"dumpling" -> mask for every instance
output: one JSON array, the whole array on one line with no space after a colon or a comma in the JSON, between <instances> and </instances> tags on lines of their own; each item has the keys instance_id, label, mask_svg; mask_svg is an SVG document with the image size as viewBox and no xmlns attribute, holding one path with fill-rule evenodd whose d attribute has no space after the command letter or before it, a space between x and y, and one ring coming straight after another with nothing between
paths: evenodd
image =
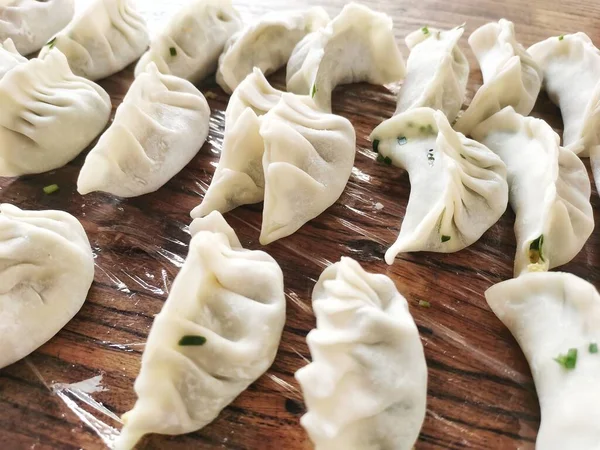
<instances>
[{"instance_id":1,"label":"dumpling","mask_svg":"<svg viewBox=\"0 0 600 450\"><path fill-rule=\"evenodd\" d=\"M295 46L305 35L326 25L330 18L322 7L314 7L309 9L300 11L272 12L264 15L259 20L233 35L226 44L224 52L220 55L216 80L226 93L231 93L251 73L254 67L258 68L267 76L282 67L286 64Z\"/></svg>"},{"instance_id":2,"label":"dumpling","mask_svg":"<svg viewBox=\"0 0 600 450\"><path fill-rule=\"evenodd\" d=\"M202 93L188 81L178 77L161 74L152 62L145 72L136 78L116 112L114 120L87 157L78 179L78 192L83 195L95 191L102 191L123 197L133 197L156 191L183 169L199 151L208 135L210 108Z\"/></svg>"},{"instance_id":3,"label":"dumpling","mask_svg":"<svg viewBox=\"0 0 600 450\"><path fill-rule=\"evenodd\" d=\"M586 34L580 32L573 34L553 37L532 46L528 51L541 68L544 75L544 87L552 101L560 107L564 126L563 145L581 156L589 156L593 147L600 146L600 51L593 44L591 40Z\"/></svg>"},{"instance_id":4,"label":"dumpling","mask_svg":"<svg viewBox=\"0 0 600 450\"><path fill-rule=\"evenodd\" d=\"M508 186L506 176L506 167L499 157L486 147L454 131L443 113L429 108L417 108L398 115L384 122L373 131L371 138L374 148L386 161L407 171L410 177L411 191L407 209L397 241L385 253L385 261L391 265L400 252L427 251L447 253L461 250L477 241L491 226L495 224L506 210L508 202Z\"/></svg>"},{"instance_id":5,"label":"dumpling","mask_svg":"<svg viewBox=\"0 0 600 450\"><path fill-rule=\"evenodd\" d=\"M428 107L440 110L445 114L449 121L453 121L461 109L465 96L469 73L469 63L465 56L458 46L458 42L464 31L464 26L460 26L447 31L444 31L428 27L424 27L408 35L405 40L408 47L411 51L407 63L407 74L398 98L396 114L418 107Z\"/></svg>"},{"instance_id":6,"label":"dumpling","mask_svg":"<svg viewBox=\"0 0 600 450\"><path fill-rule=\"evenodd\" d=\"M187 259L171 288L171 292L161 312L156 316L143 354L141 370L134 386L138 399L133 409L123 416L124 428L115 445L115 449L131 449L144 434L155 433L174 435L197 431L213 421L221 411L271 366L276 355L285 321L286 302L284 296L282 271L274 259L264 252L243 249L233 231L217 211L204 218L195 220L191 227L194 231Z\"/></svg>"},{"instance_id":7,"label":"dumpling","mask_svg":"<svg viewBox=\"0 0 600 450\"><path fill-rule=\"evenodd\" d=\"M600 356L597 352L600 339L600 296L593 285L571 274L549 272L545 273L532 273L495 285L485 293L488 304L501 321L508 327L519 344L529 363L535 383L541 409L541 422L536 444L537 450L598 450L600 443L600 390L598 383L600 376Z\"/></svg>"},{"instance_id":8,"label":"dumpling","mask_svg":"<svg viewBox=\"0 0 600 450\"><path fill-rule=\"evenodd\" d=\"M386 14L375 12L365 6L354 3L350 3L344 7L340 14L324 28L308 35L295 47L287 65L287 88L289 92L304 95L311 95L319 107L331 112L331 94L335 87L342 84L365 82L381 85L401 80L405 74L405 67L403 59L394 37L392 19Z\"/></svg>"},{"instance_id":9,"label":"dumpling","mask_svg":"<svg viewBox=\"0 0 600 450\"><path fill-rule=\"evenodd\" d=\"M0 44L0 81L6 73L19 64L27 62L27 58L21 56L17 49L16 49L12 40L8 39Z\"/></svg>"},{"instance_id":10,"label":"dumpling","mask_svg":"<svg viewBox=\"0 0 600 450\"><path fill-rule=\"evenodd\" d=\"M80 15L45 46L40 53L40 58L44 58L52 48L58 48L66 55L72 70L76 74L92 80L102 79L122 70L141 56L147 48L149 43L149 38L145 22L136 10L132 0L94 0L84 13Z\"/></svg>"},{"instance_id":11,"label":"dumpling","mask_svg":"<svg viewBox=\"0 0 600 450\"><path fill-rule=\"evenodd\" d=\"M516 112L526 116L532 111L536 101L542 85L543 74L539 66L516 39L513 23L502 18L498 23L489 23L476 30L469 38L469 43L479 63L482 72L484 84L477 92L468 108L459 119L454 128L460 132L468 135L476 125L480 123L505 107L512 106Z\"/></svg>"},{"instance_id":12,"label":"dumpling","mask_svg":"<svg viewBox=\"0 0 600 450\"><path fill-rule=\"evenodd\" d=\"M563 265L570 261L579 253L594 229L593 211L590 203L591 187L585 166L575 154L559 146L559 138L549 125L539 119L519 115L510 106L478 125L473 131L473 137L499 155L507 166L511 205L516 214L515 229L517 248L515 259L515 276L527 271L544 271Z\"/></svg>"},{"instance_id":13,"label":"dumpling","mask_svg":"<svg viewBox=\"0 0 600 450\"><path fill-rule=\"evenodd\" d=\"M263 218L260 239L261 244L266 245L278 239L291 235L307 222L318 216L337 201L343 192L348 181L353 167L356 150L356 138L355 131L351 123L343 117L322 112L309 97L285 93L279 103L264 116L259 133L264 141L264 152L263 163L265 182L265 192Z\"/></svg>"},{"instance_id":14,"label":"dumpling","mask_svg":"<svg viewBox=\"0 0 600 450\"><path fill-rule=\"evenodd\" d=\"M264 189L265 183L262 163L264 152L264 141L259 131L262 117L279 102L283 93L270 85L260 70L257 68L236 88L228 104L225 114L225 131L220 160L209 187L201 204L192 211L191 216L195 218L204 216L213 211L224 213L242 205L258 203L264 201Z\"/></svg>"},{"instance_id":15,"label":"dumpling","mask_svg":"<svg viewBox=\"0 0 600 450\"><path fill-rule=\"evenodd\" d=\"M0 354L0 369L26 356L48 341L66 325L82 307L94 278L94 261L92 251L84 229L76 218L62 211L24 211L12 205L1 204L0 211L0 340L2 347Z\"/></svg>"},{"instance_id":16,"label":"dumpling","mask_svg":"<svg viewBox=\"0 0 600 450\"><path fill-rule=\"evenodd\" d=\"M176 13L168 23L163 31L152 40L149 50L142 56L135 69L136 76L143 72L150 63L154 62L162 73L170 74L184 78L194 83L199 82L216 71L219 57L223 51L226 41L237 31L241 28L242 22L238 12L232 5L230 0L193 0Z\"/></svg>"},{"instance_id":17,"label":"dumpling","mask_svg":"<svg viewBox=\"0 0 600 450\"><path fill-rule=\"evenodd\" d=\"M10 37L14 43L17 50L25 56L41 49L54 35L67 26L72 19L75 11L74 0L1 0L0 5L0 43Z\"/></svg>"},{"instance_id":18,"label":"dumpling","mask_svg":"<svg viewBox=\"0 0 600 450\"><path fill-rule=\"evenodd\" d=\"M109 120L111 109L110 97L101 87L90 81L72 74L65 56L55 48L45 59L33 59L15 67L0 80L0 166L0 176L16 176L46 172L63 166L73 159L99 135Z\"/></svg>"},{"instance_id":19,"label":"dumpling","mask_svg":"<svg viewBox=\"0 0 600 450\"><path fill-rule=\"evenodd\" d=\"M300 420L318 450L340 449L349 450L373 450L380 449L411 450L417 439L425 417L427 386L427 368L423 349L417 328L409 311L407 302L398 292L393 282L387 276L365 272L357 262L349 258L343 258L323 272L313 292L313 307L318 326L308 334L307 341L313 361L295 373L301 386L308 412Z\"/></svg>"}]
</instances>

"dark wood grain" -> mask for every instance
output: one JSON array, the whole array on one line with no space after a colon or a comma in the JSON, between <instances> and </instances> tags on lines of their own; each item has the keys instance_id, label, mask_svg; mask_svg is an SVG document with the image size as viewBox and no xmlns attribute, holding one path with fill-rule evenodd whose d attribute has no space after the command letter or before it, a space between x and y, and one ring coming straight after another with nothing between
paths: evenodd
<instances>
[{"instance_id":1,"label":"dark wood grain","mask_svg":"<svg viewBox=\"0 0 600 450\"><path fill-rule=\"evenodd\" d=\"M398 86L384 87L356 85L339 88L334 95L334 111L352 121L357 131L357 163L344 194L334 206L293 235L264 248L279 262L284 272L289 315L278 356L272 368L227 408L214 423L197 433L176 437L152 436L143 440L140 449L307 449L312 447L298 421L305 408L293 374L310 358L304 337L315 324L310 305L312 287L323 269L344 255L357 259L368 270L389 275L407 298L420 330L429 368L428 412L417 449L533 449L539 421L539 409L532 379L526 362L512 336L485 304L483 292L495 283L511 278L515 245L511 210L475 244L463 251L450 255L419 253L402 255L391 268L383 262L384 251L396 238L411 189L405 171L376 163L367 138L373 128L393 113ZM102 441L50 388L53 382L71 383L102 374L105 390L92 397L119 416L134 404L133 382L139 369L141 352L154 316L159 312L187 251L189 211L199 203L215 169L222 141L224 110L229 99L211 79L199 86L207 96L212 112L210 136L192 163L158 192L128 201L100 193L81 197L76 191L76 179L85 155L53 173L0 181L0 200L28 209L64 209L82 220L95 252L97 269L94 285L82 310L56 337L24 360L0 370L0 449L105 449ZM583 30L600 46L600 3L594 0L505 0L467 0L373 1L362 2L394 16L396 36L406 57L403 37L420 26L450 27L466 22L466 32L460 43L471 63L468 103L483 80L465 39L473 30L487 22L505 17L515 22L519 40L527 46L552 35ZM261 218L261 204L238 209L225 216L247 248L257 249ZM600 286L600 235L596 230L579 256L563 268ZM100 83L110 92L116 108L132 80L132 67ZM533 115L547 120L561 133L560 111L542 93ZM240 0L236 2L247 16L285 7L282 0ZM45 196L41 187L55 183L61 186L59 193ZM329 12L336 15L345 1L326 1ZM600 221L600 199L594 190L593 201L596 222ZM165 1L154 14L169 13L174 3ZM95 411L95 417L118 429L119 424ZM293 7L320 4L316 1L297 0ZM270 78L282 89L283 73ZM431 302L430 310L418 306L419 299ZM385 207L381 210L374 209L377 202Z\"/></svg>"}]
</instances>

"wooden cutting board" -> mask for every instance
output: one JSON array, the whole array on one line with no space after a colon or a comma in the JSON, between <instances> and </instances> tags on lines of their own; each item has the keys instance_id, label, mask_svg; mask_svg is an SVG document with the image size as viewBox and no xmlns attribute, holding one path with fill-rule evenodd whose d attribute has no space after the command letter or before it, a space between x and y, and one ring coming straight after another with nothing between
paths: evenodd
<instances>
[{"instance_id":1,"label":"wooden cutting board","mask_svg":"<svg viewBox=\"0 0 600 450\"><path fill-rule=\"evenodd\" d=\"M393 114L398 87L356 85L339 88L334 95L334 112L350 119L357 130L357 163L343 196L334 206L290 237L263 248L279 262L284 272L289 314L279 353L271 370L247 390L212 423L200 432L178 437L150 436L139 447L149 449L308 449L312 447L298 421L305 409L293 373L310 358L304 337L314 324L310 303L312 287L325 266L345 255L357 259L367 270L389 275L407 298L421 333L429 368L429 393L427 415L417 449L533 449L539 421L539 408L529 368L517 344L486 304L482 293L493 284L511 278L515 241L512 228L515 215L510 211L473 246L456 254L405 253L391 268L383 262L384 251L396 238L409 198L410 184L405 171L376 163L367 138L373 128ZM224 113L228 98L211 79L199 86L207 96L212 112L209 138L191 164L158 192L128 201L103 194L78 195L75 182L85 154L60 170L37 176L0 180L0 201L31 209L62 209L80 218L89 236L96 258L96 277L88 299L80 313L52 340L24 360L0 371L0 449L105 449L102 437L121 426L107 414L119 416L134 405L133 384L149 329L167 297L171 284L187 254L189 211L200 202L218 162L223 137ZM583 30L600 46L600 3L594 0L464 0L374 1L362 2L394 17L395 34L405 56L409 55L402 39L410 32L424 25L447 28L467 22L461 46L472 64L467 104L483 80L466 40L469 34L484 23L504 17L515 22L519 40L526 46L551 36ZM236 209L225 216L247 248L263 249L258 243L262 205ZM596 231L578 257L563 268L600 286L600 233ZM139 2L156 30L182 1ZM132 80L132 68L99 83L110 93L116 109ZM245 17L283 8L290 2L278 0L236 0ZM542 93L533 115L546 119L562 134L560 112ZM58 383L74 383L101 375L99 386L88 394ZM346 2L331 0L325 6L333 17ZM600 199L594 190L593 201L596 222L600 222ZM60 192L45 196L42 187L57 182ZM296 0L293 8L318 5L319 1ZM283 88L283 74L270 77L278 88ZM418 307L419 300L430 301L431 309ZM92 399L102 405L90 406Z\"/></svg>"}]
</instances>

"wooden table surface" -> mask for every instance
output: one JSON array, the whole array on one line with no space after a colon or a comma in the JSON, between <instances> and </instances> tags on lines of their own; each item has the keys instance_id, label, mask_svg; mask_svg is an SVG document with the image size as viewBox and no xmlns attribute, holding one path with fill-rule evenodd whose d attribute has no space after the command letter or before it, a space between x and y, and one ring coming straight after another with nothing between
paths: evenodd
<instances>
[{"instance_id":1,"label":"wooden table surface","mask_svg":"<svg viewBox=\"0 0 600 450\"><path fill-rule=\"evenodd\" d=\"M357 130L357 162L344 194L334 206L290 237L263 248L279 262L284 273L289 314L278 356L272 368L223 412L216 421L199 432L177 437L152 436L141 442L140 449L307 449L312 447L298 421L305 408L293 374L310 358L304 338L315 323L310 304L312 287L325 266L345 255L355 258L369 271L388 274L407 298L420 330L430 371L427 417L416 449L533 449L539 422L539 408L530 372L518 345L485 303L483 292L492 285L511 277L515 240L512 228L514 216L511 210L473 246L455 254L404 253L391 268L382 261L385 249L395 240L406 208L410 187L406 172L376 163L367 138L372 129L394 112L396 87L355 85L339 88L334 95L334 112L350 119ZM0 200L25 208L66 210L81 220L89 236L96 259L96 278L83 309L56 337L24 360L0 370L0 449L100 449L120 425L115 419L134 404L133 382L139 370L141 353L154 316L159 312L187 252L189 211L199 203L217 165L223 137L223 120L228 98L211 79L199 86L208 98L212 112L209 138L191 164L156 193L127 201L99 193L81 197L76 191L76 181L85 153L62 169L42 175L0 180ZM550 36L583 30L600 46L600 4L595 0L420 0L372 1L363 2L394 17L396 37L406 58L409 54L402 39L420 26L453 27L466 21L466 32L460 44L472 64L467 103L483 81L466 39L475 28L504 17L515 22L519 40L527 46ZM248 248L257 249L262 205L241 207L225 216ZM563 268L600 286L600 235L597 229L579 256ZM183 0L138 1L154 31ZM290 2L279 0L239 0L234 2L246 18L286 7ZM132 68L99 83L111 94L116 109L132 80ZM561 133L560 111L542 93L533 115L544 118ZM101 391L87 394L60 384L77 382L101 375ZM346 1L331 0L324 6L333 17ZM44 195L41 187L55 183L61 185L58 194ZM596 222L600 222L600 200L594 189L593 202ZM293 8L320 4L316 1L295 0ZM283 73L271 77L276 87L283 88ZM431 301L431 309L418 307L419 300Z\"/></svg>"}]
</instances>

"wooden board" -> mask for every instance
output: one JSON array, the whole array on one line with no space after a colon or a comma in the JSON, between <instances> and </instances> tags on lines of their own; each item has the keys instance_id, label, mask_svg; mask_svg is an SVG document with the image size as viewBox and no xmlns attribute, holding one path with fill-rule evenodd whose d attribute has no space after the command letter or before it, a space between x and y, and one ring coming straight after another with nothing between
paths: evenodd
<instances>
[{"instance_id":1,"label":"wooden board","mask_svg":"<svg viewBox=\"0 0 600 450\"><path fill-rule=\"evenodd\" d=\"M421 333L429 368L429 391L427 415L417 449L533 449L539 421L539 408L529 369L515 341L487 306L482 293L493 284L511 277L515 241L512 228L515 215L510 211L473 246L456 254L404 254L391 268L383 262L383 252L396 238L406 207L410 188L406 172L376 163L367 138L372 129L394 112L396 87L354 85L335 90L333 111L351 120L357 131L357 162L343 197L331 208L292 236L264 248L279 262L284 272L289 314L279 354L271 370L247 390L210 425L199 432L179 437L150 436L139 447L147 449L307 449L312 447L298 421L305 408L293 374L309 357L304 335L315 325L310 305L311 291L323 268L345 255L359 260L367 270L389 275L407 298ZM96 278L88 299L80 313L51 341L25 359L0 371L0 449L105 449L97 431L104 425L118 429L121 425L52 383L74 383L102 374L104 391L89 396L119 416L134 404L133 383L139 369L141 354L153 318L160 310L187 251L189 211L199 203L216 167L223 138L223 120L228 98L210 79L199 87L207 95L212 111L210 137L190 165L156 193L127 201L103 194L78 195L75 182L85 155L53 173L0 181L0 200L25 208L66 210L80 219L89 235L96 258ZM395 34L405 56L409 55L402 39L420 26L453 27L466 21L466 32L460 44L472 63L467 104L483 80L465 39L482 24L505 17L515 22L519 39L526 46L553 35L584 30L600 46L600 3L594 0L504 0L466 0L374 1L362 2L394 16ZM597 230L577 258L563 268L600 286L600 236ZM225 216L248 248L257 249L262 205L240 208ZM132 80L132 68L101 82L117 107ZM246 17L285 7L283 0L237 0ZM562 132L559 110L542 93L534 113ZM180 0L144 4L151 10L154 27L159 26ZM54 183L61 185L58 194L45 195L41 188ZM334 16L345 2L332 0L325 3ZM600 199L594 190L593 201L596 222L600 221ZM293 6L317 5L319 1L296 0ZM282 73L270 78L282 89ZM431 301L431 309L419 308L419 300Z\"/></svg>"}]
</instances>

